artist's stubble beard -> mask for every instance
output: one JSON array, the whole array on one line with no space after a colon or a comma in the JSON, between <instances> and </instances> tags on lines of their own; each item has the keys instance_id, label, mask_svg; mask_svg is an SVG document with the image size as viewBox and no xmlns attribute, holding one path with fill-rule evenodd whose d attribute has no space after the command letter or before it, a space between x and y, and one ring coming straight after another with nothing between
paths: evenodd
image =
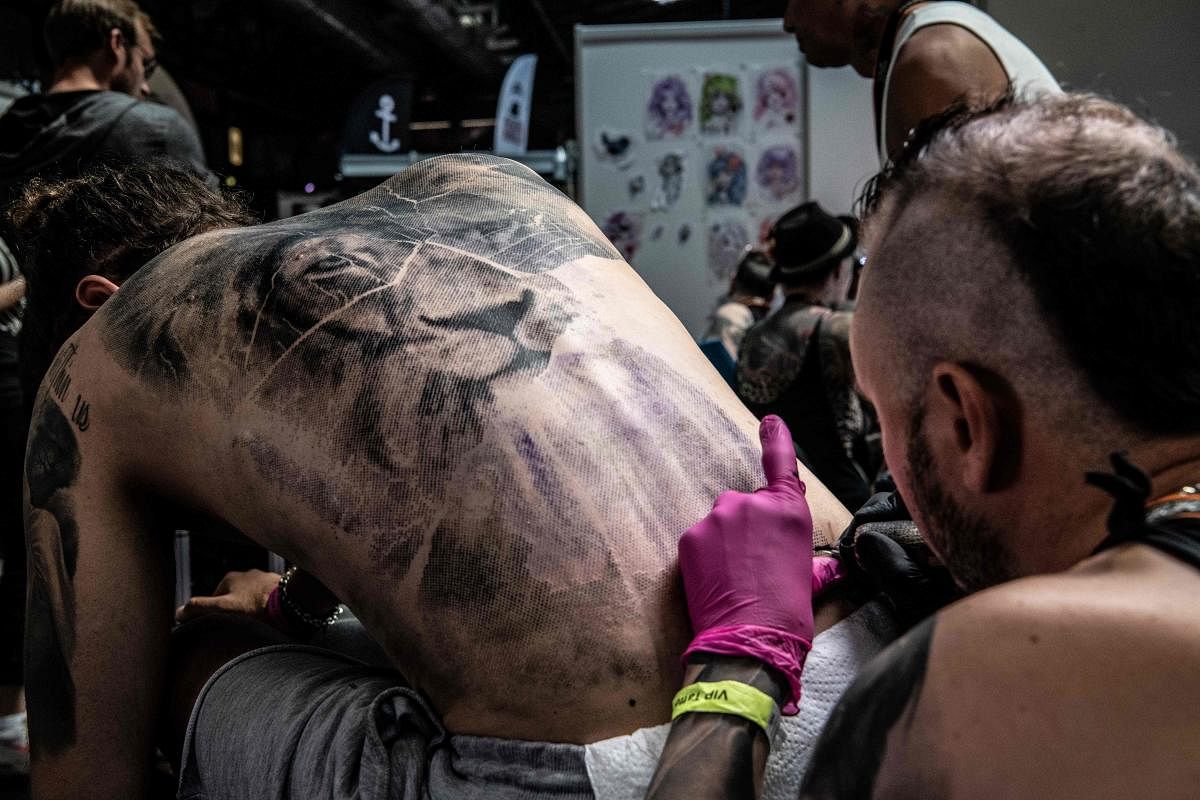
<instances>
[{"instance_id":1,"label":"artist's stubble beard","mask_svg":"<svg viewBox=\"0 0 1200 800\"><path fill-rule=\"evenodd\" d=\"M971 512L943 488L924 431L924 408L920 407L912 416L907 439L907 455L910 491L913 497L905 499L921 519L923 536L944 563L959 586L969 593L981 590L1019 577L1015 559L1004 538L1003 531L979 515Z\"/></svg>"}]
</instances>

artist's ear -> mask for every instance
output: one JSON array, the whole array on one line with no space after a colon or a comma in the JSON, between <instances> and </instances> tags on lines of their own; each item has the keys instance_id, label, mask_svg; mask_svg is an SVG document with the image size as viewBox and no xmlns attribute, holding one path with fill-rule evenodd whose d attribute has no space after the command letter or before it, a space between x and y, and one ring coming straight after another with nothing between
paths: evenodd
<instances>
[{"instance_id":1,"label":"artist's ear","mask_svg":"<svg viewBox=\"0 0 1200 800\"><path fill-rule=\"evenodd\" d=\"M110 55L117 61L119 70L121 67L123 59L128 57L125 46L125 38L123 33L118 27L114 27L110 30L107 44Z\"/></svg>"},{"instance_id":2,"label":"artist's ear","mask_svg":"<svg viewBox=\"0 0 1200 800\"><path fill-rule=\"evenodd\" d=\"M83 277L77 285L75 293L76 300L83 309L94 312L118 290L119 286L109 279L99 275L90 274Z\"/></svg>"},{"instance_id":3,"label":"artist's ear","mask_svg":"<svg viewBox=\"0 0 1200 800\"><path fill-rule=\"evenodd\" d=\"M1008 487L1016 479L1021 459L1021 427L1020 404L1010 384L995 373L981 368L948 362L935 364L931 374L932 381L926 401L926 430L944 432L941 438L942 456L950 462L944 464L968 490L980 494L998 491Z\"/></svg>"}]
</instances>

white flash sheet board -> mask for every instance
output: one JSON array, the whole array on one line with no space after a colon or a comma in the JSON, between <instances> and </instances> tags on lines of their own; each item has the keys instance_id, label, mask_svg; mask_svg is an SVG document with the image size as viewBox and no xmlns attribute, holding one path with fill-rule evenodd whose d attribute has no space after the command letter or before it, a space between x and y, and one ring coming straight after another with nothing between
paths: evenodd
<instances>
[{"instance_id":1,"label":"white flash sheet board","mask_svg":"<svg viewBox=\"0 0 1200 800\"><path fill-rule=\"evenodd\" d=\"M577 126L581 155L581 204L648 284L697 338L702 335L745 247L760 243L777 216L813 196L834 214L848 212L857 186L875 170L870 84L847 70L808 70L794 40L777 19L642 25L580 26L576 28Z\"/></svg>"}]
</instances>

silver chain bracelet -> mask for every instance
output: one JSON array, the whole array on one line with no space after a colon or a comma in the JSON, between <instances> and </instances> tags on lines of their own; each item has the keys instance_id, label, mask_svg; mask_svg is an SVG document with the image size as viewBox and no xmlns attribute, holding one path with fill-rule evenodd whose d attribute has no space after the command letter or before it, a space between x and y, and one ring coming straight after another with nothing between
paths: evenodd
<instances>
[{"instance_id":1,"label":"silver chain bracelet","mask_svg":"<svg viewBox=\"0 0 1200 800\"><path fill-rule=\"evenodd\" d=\"M288 596L287 586L297 569L293 566L287 569L282 576L278 585L278 595L283 605L289 613L293 615L304 624L314 629L321 629L335 622L344 612L344 607L340 604L336 605L332 611L325 618L318 618L307 612Z\"/></svg>"}]
</instances>

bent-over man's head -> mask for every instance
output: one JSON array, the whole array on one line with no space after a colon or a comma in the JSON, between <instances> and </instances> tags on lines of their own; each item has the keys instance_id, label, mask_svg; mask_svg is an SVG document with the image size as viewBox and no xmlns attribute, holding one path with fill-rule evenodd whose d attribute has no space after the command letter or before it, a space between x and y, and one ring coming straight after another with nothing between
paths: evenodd
<instances>
[{"instance_id":1,"label":"bent-over man's head","mask_svg":"<svg viewBox=\"0 0 1200 800\"><path fill-rule=\"evenodd\" d=\"M1139 119L1126 108L1093 96L1069 95L1020 105L1008 98L977 114L952 113L923 127L893 171L881 178L865 240L873 258L864 275L853 338L853 355L859 382L880 413L888 463L923 532L963 586L974 590L1022 575L1064 569L1088 555L1105 536L1103 495L1084 483L1084 471L1105 468L1108 453L1126 449L1151 473L1195 454L1200 428L1200 191L1200 174L1164 130Z\"/></svg>"},{"instance_id":2,"label":"bent-over man's head","mask_svg":"<svg viewBox=\"0 0 1200 800\"><path fill-rule=\"evenodd\" d=\"M28 288L22 335L22 382L26 396L32 398L57 350L131 274L168 248L202 232L251 224L255 221L237 197L214 190L192 172L155 161L116 168L102 165L74 178L32 181L7 211L8 221L18 238Z\"/></svg>"}]
</instances>

